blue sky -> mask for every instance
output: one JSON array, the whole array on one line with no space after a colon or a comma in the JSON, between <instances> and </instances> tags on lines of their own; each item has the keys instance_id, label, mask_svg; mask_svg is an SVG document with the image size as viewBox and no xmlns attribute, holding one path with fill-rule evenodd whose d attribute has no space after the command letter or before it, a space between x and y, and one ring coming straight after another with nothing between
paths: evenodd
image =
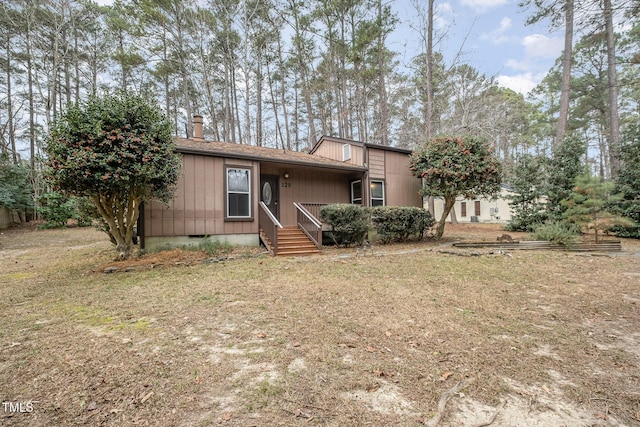
<instances>
[{"instance_id":1,"label":"blue sky","mask_svg":"<svg viewBox=\"0 0 640 427\"><path fill-rule=\"evenodd\" d=\"M527 13L519 8L516 0L451 0L445 1L435 0L436 18L434 23L437 35L441 37L438 45L433 48L443 53L448 66L455 60L471 65L489 77L496 77L500 85L510 88L520 93L526 94L542 80L562 52L563 44L563 30L550 33L545 22L532 26L525 26ZM407 65L420 49L420 36L415 30L419 16L413 4L419 2L426 9L426 0L392 0L390 3L400 19L398 30L389 37L390 48L399 53L398 60Z\"/></svg>"}]
</instances>

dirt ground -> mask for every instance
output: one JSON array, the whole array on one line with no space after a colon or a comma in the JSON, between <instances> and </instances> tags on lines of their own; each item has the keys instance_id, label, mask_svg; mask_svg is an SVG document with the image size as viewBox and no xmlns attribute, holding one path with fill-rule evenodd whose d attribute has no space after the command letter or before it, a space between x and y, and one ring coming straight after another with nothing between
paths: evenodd
<instances>
[{"instance_id":1,"label":"dirt ground","mask_svg":"<svg viewBox=\"0 0 640 427\"><path fill-rule=\"evenodd\" d=\"M492 224L446 226L444 240L375 246L373 253L356 255L356 249L326 248L321 256L273 258L258 251L237 250L218 256L177 250L135 258L125 263L112 263L113 250L103 234L87 228L58 230L10 229L0 233L0 426L104 425L195 426L281 426L300 425L341 426L640 426L640 241L623 240L621 253L569 253L549 251L456 250L449 245L456 240L494 240L504 232ZM509 232L516 240L528 236Z\"/></svg>"}]
</instances>

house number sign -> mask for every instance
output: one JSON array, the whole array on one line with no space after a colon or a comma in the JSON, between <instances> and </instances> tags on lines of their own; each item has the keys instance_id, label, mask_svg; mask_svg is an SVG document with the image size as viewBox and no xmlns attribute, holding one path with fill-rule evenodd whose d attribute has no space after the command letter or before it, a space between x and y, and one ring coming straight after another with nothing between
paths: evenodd
<instances>
[{"instance_id":1,"label":"house number sign","mask_svg":"<svg viewBox=\"0 0 640 427\"><path fill-rule=\"evenodd\" d=\"M282 182L281 187L284 188L288 188L292 187L292 184L289 182Z\"/></svg>"}]
</instances>

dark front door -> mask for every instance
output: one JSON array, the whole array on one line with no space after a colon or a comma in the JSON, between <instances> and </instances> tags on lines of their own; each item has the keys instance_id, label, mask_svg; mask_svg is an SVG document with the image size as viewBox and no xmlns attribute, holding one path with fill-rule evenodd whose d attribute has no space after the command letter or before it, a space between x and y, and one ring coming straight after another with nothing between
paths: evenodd
<instances>
[{"instance_id":1,"label":"dark front door","mask_svg":"<svg viewBox=\"0 0 640 427\"><path fill-rule=\"evenodd\" d=\"M279 220L279 203L278 180L278 176L272 175L261 175L261 182L260 186L261 190L260 200L265 203L265 204L277 219Z\"/></svg>"}]
</instances>

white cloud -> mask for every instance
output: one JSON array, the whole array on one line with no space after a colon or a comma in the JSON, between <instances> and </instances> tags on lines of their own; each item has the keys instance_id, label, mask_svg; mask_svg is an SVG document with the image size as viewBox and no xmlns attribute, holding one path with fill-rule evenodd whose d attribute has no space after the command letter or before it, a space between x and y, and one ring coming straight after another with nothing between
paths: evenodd
<instances>
[{"instance_id":1,"label":"white cloud","mask_svg":"<svg viewBox=\"0 0 640 427\"><path fill-rule=\"evenodd\" d=\"M503 17L500 23L499 27L489 32L485 33L480 36L480 39L484 40L488 40L495 44L501 44L507 42L513 38L505 34L512 26L512 22L511 18L507 17Z\"/></svg>"},{"instance_id":2,"label":"white cloud","mask_svg":"<svg viewBox=\"0 0 640 427\"><path fill-rule=\"evenodd\" d=\"M436 5L436 13L439 14L445 14L449 15L453 14L454 9L451 3L449 2L443 2L443 3Z\"/></svg>"},{"instance_id":3,"label":"white cloud","mask_svg":"<svg viewBox=\"0 0 640 427\"><path fill-rule=\"evenodd\" d=\"M540 83L546 73L536 74L529 72L512 76L502 75L498 76L497 79L498 84L502 86L513 90L516 92L526 95Z\"/></svg>"},{"instance_id":4,"label":"white cloud","mask_svg":"<svg viewBox=\"0 0 640 427\"><path fill-rule=\"evenodd\" d=\"M497 7L502 6L508 3L508 0L461 0L461 4L465 5L477 11L485 11L489 9Z\"/></svg>"},{"instance_id":5,"label":"white cloud","mask_svg":"<svg viewBox=\"0 0 640 427\"><path fill-rule=\"evenodd\" d=\"M445 30L450 26L454 19L454 11L451 3L445 2L435 6L436 7L434 23L435 27L440 30Z\"/></svg>"},{"instance_id":6,"label":"white cloud","mask_svg":"<svg viewBox=\"0 0 640 427\"><path fill-rule=\"evenodd\" d=\"M557 58L561 53L563 48L564 42L563 38L559 37L550 37L540 34L527 35L523 40L522 45L524 46L527 57L533 57L553 59Z\"/></svg>"},{"instance_id":7,"label":"white cloud","mask_svg":"<svg viewBox=\"0 0 640 427\"><path fill-rule=\"evenodd\" d=\"M507 59L504 66L516 72L516 74L510 75L501 75L497 77L498 84L520 93L526 94L539 84L547 73L550 65L561 54L563 47L563 39L560 37L550 37L540 34L534 34L523 37L521 44L524 49L524 55L519 59Z\"/></svg>"},{"instance_id":8,"label":"white cloud","mask_svg":"<svg viewBox=\"0 0 640 427\"><path fill-rule=\"evenodd\" d=\"M527 60L522 60L508 59L505 64L508 67L514 70L521 71L523 71L531 69L531 62Z\"/></svg>"}]
</instances>

